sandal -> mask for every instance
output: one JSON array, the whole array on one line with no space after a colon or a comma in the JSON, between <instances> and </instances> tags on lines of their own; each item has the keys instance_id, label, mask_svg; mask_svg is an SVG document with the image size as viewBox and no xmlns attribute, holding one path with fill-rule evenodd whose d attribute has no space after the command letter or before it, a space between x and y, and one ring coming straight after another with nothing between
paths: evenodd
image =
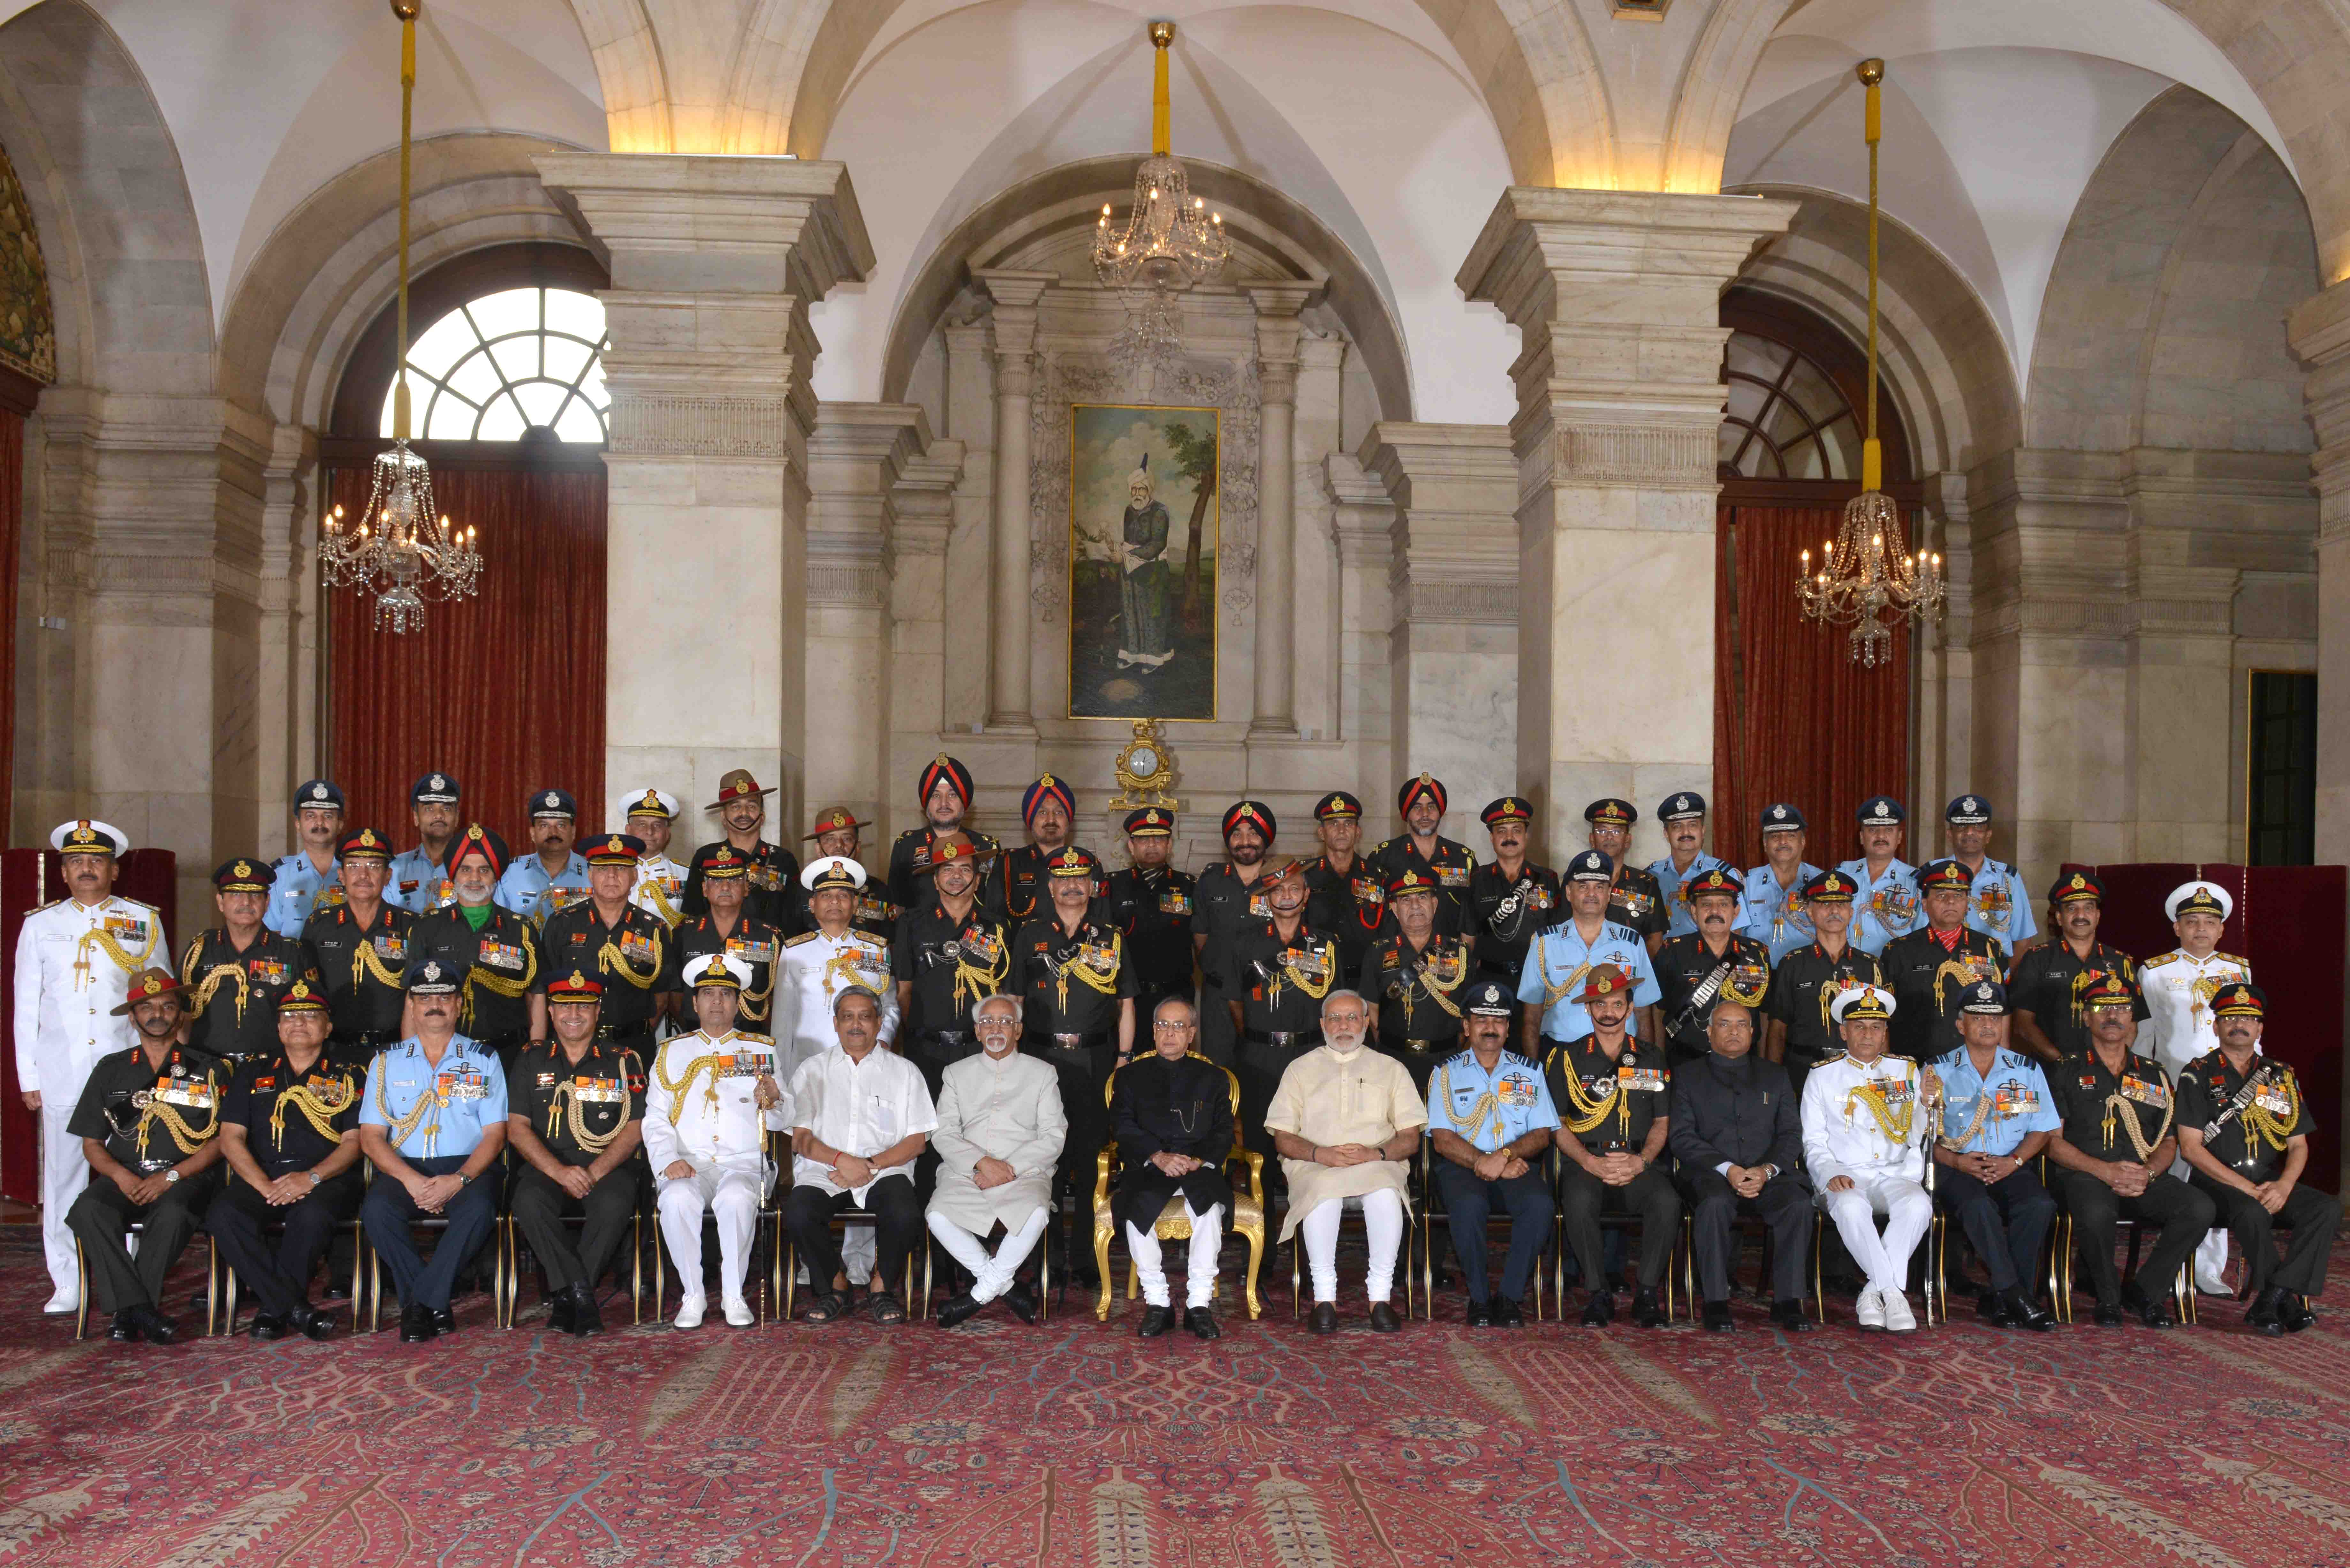
<instances>
[{"instance_id":1,"label":"sandal","mask_svg":"<svg viewBox=\"0 0 2350 1568\"><path fill-rule=\"evenodd\" d=\"M905 1309L894 1294L885 1291L878 1291L871 1293L866 1303L869 1315L876 1324L884 1326L893 1326L906 1322Z\"/></svg>"},{"instance_id":2,"label":"sandal","mask_svg":"<svg viewBox=\"0 0 2350 1568\"><path fill-rule=\"evenodd\" d=\"M831 1323L845 1315L850 1309L849 1303L838 1293L827 1291L815 1294L811 1300L806 1314L806 1321L816 1324Z\"/></svg>"}]
</instances>

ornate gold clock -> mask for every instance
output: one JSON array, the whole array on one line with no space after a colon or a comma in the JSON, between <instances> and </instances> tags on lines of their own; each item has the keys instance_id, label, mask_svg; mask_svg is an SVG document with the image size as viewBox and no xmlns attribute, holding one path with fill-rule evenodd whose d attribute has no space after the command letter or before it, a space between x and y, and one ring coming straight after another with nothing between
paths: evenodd
<instances>
[{"instance_id":1,"label":"ornate gold clock","mask_svg":"<svg viewBox=\"0 0 2350 1568\"><path fill-rule=\"evenodd\" d=\"M1157 719L1135 722L1133 738L1115 755L1114 767L1121 793L1108 803L1111 809L1128 809L1150 806L1179 810L1181 803L1170 794L1176 778L1175 762Z\"/></svg>"}]
</instances>

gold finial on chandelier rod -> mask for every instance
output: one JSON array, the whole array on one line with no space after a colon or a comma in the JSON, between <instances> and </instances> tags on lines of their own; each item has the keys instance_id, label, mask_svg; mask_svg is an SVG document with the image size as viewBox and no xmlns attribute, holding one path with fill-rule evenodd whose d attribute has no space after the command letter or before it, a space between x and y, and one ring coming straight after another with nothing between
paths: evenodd
<instances>
[{"instance_id":1,"label":"gold finial on chandelier rod","mask_svg":"<svg viewBox=\"0 0 2350 1568\"><path fill-rule=\"evenodd\" d=\"M1877 491L1882 485L1882 458L1877 422L1878 306L1878 146L1882 132L1881 88L1886 68L1880 57L1861 61L1856 71L1866 90L1865 131L1868 160L1866 402L1866 424L1863 452L1863 490Z\"/></svg>"},{"instance_id":2,"label":"gold finial on chandelier rod","mask_svg":"<svg viewBox=\"0 0 2350 1568\"><path fill-rule=\"evenodd\" d=\"M394 440L404 441L411 437L411 396L406 373L409 345L409 282L411 169L412 109L416 75L416 24L422 0L390 0L390 10L401 24L401 122L400 126L397 301L397 354L395 358Z\"/></svg>"},{"instance_id":3,"label":"gold finial on chandelier rod","mask_svg":"<svg viewBox=\"0 0 2350 1568\"><path fill-rule=\"evenodd\" d=\"M1155 50L1153 110L1153 154L1161 157L1169 155L1171 148L1170 104L1169 51L1177 28L1173 21L1159 19L1148 23L1147 35Z\"/></svg>"}]
</instances>

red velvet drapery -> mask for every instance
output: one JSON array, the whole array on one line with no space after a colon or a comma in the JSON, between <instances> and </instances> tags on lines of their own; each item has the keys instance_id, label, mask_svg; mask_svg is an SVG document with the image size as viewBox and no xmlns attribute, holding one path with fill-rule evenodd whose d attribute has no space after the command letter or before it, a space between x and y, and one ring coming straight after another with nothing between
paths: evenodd
<instances>
[{"instance_id":1,"label":"red velvet drapery","mask_svg":"<svg viewBox=\"0 0 2350 1568\"><path fill-rule=\"evenodd\" d=\"M1857 855L1853 821L1862 798L1882 791L1906 800L1917 820L1919 804L1908 801L1910 643L1906 626L1894 632L1891 661L1867 670L1850 659L1845 628L1825 628L1802 618L1796 593L1803 549L1818 554L1841 524L1841 508L1728 507L1720 510L1717 533L1716 665L1713 850L1742 869L1762 864L1758 813L1773 803L1789 802L1804 813L1809 825L1807 860L1825 867Z\"/></svg>"},{"instance_id":2,"label":"red velvet drapery","mask_svg":"<svg viewBox=\"0 0 2350 1568\"><path fill-rule=\"evenodd\" d=\"M476 598L431 607L424 629L400 637L373 628L373 600L338 588L329 594L330 773L347 791L349 823L377 826L403 846L413 842L408 794L417 776L438 768L454 776L464 787L463 816L491 826L519 852L527 841L525 801L536 789L561 787L577 796L583 833L603 826L607 576L606 477L602 470L511 471L441 466L432 475L437 504L454 522L478 528L484 565ZM353 517L364 511L369 472L353 468L334 472L330 498Z\"/></svg>"},{"instance_id":3,"label":"red velvet drapery","mask_svg":"<svg viewBox=\"0 0 2350 1568\"><path fill-rule=\"evenodd\" d=\"M0 406L0 824L13 823L13 778L18 561L21 541L26 420L20 412Z\"/></svg>"}]
</instances>

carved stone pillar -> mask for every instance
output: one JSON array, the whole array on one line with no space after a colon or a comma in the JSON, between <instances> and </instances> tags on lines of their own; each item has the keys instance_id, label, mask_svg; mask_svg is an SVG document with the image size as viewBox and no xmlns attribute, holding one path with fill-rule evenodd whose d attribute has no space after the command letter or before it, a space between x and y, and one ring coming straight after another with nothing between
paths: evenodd
<instances>
[{"instance_id":1,"label":"carved stone pillar","mask_svg":"<svg viewBox=\"0 0 2350 1568\"><path fill-rule=\"evenodd\" d=\"M1709 628L1713 601L1717 431L1723 408L1718 296L1759 244L1787 228L1797 203L1749 197L1514 187L1504 192L1456 278L1468 298L1493 302L1522 332L1523 351L1512 369L1519 409L1510 427L1518 467L1520 576L1519 782L1544 810L1546 845L1568 845L1581 835L1583 805L1602 794L1648 802L1675 788L1711 783L1714 650Z\"/></svg>"},{"instance_id":2,"label":"carved stone pillar","mask_svg":"<svg viewBox=\"0 0 2350 1568\"><path fill-rule=\"evenodd\" d=\"M256 695L257 852L270 857L294 850L291 794L299 783L323 770L317 731L318 659L315 564L317 446L316 434L298 426L278 426L263 481L259 575L258 677Z\"/></svg>"},{"instance_id":3,"label":"carved stone pillar","mask_svg":"<svg viewBox=\"0 0 2350 1568\"><path fill-rule=\"evenodd\" d=\"M889 665L892 687L889 713L888 750L875 843L891 843L899 830L920 821L911 793L920 770L936 752L947 725L944 705L952 653L947 642L947 583L951 574L950 542L955 530L956 489L965 463L967 448L962 441L939 439L904 462L892 492L894 518L889 593Z\"/></svg>"},{"instance_id":4,"label":"carved stone pillar","mask_svg":"<svg viewBox=\"0 0 2350 1568\"><path fill-rule=\"evenodd\" d=\"M694 806L712 799L721 774L740 765L779 792L769 805L778 836L804 816L808 480L806 450L817 409L808 380L818 348L807 313L839 280L862 278L874 259L846 169L839 163L775 159L554 152L536 160L545 184L571 197L611 260L606 371L612 400L608 472L611 574L607 691L607 781L616 788L660 784ZM726 701L690 700L723 676ZM697 817L680 835L689 844L703 832Z\"/></svg>"},{"instance_id":5,"label":"carved stone pillar","mask_svg":"<svg viewBox=\"0 0 2350 1568\"><path fill-rule=\"evenodd\" d=\"M994 300L995 415L991 566L993 615L989 728L1034 734L1031 685L1031 400L1035 370L1034 350L1038 301L1056 278L1055 274L987 269L973 274Z\"/></svg>"},{"instance_id":6,"label":"carved stone pillar","mask_svg":"<svg viewBox=\"0 0 2350 1568\"><path fill-rule=\"evenodd\" d=\"M1256 610L1252 738L1295 738L1294 660L1295 470L1294 442L1302 323L1298 315L1320 289L1313 283L1253 283L1244 286L1254 306L1261 408Z\"/></svg>"}]
</instances>

